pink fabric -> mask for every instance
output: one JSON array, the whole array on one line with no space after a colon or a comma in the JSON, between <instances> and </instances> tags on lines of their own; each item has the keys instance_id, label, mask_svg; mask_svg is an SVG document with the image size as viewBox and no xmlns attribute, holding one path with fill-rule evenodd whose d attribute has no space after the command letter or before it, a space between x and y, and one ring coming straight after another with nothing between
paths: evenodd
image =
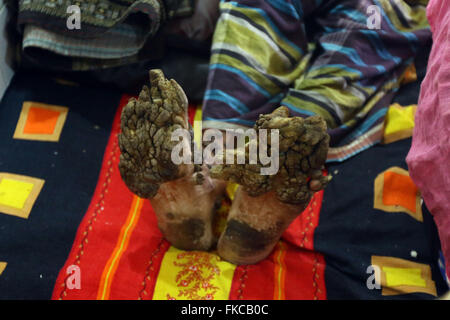
<instances>
[{"instance_id":1,"label":"pink fabric","mask_svg":"<svg viewBox=\"0 0 450 320\"><path fill-rule=\"evenodd\" d=\"M450 0L430 0L427 9L427 14L433 35L433 45L427 69L427 74L422 84L415 121L415 126L413 134L412 146L407 157L407 161L411 177L421 191L424 200L435 220L439 233L446 265L446 276L450 278Z\"/></svg>"}]
</instances>

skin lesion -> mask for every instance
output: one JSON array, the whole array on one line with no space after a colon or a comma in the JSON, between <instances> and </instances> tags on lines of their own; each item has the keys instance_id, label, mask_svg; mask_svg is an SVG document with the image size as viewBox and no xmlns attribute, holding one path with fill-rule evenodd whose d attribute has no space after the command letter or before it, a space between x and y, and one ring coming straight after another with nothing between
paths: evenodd
<instances>
[{"instance_id":1,"label":"skin lesion","mask_svg":"<svg viewBox=\"0 0 450 320\"><path fill-rule=\"evenodd\" d=\"M285 107L279 107L273 113L260 116L254 127L257 134L261 129L272 130L278 130L279 169L274 175L261 175L261 164L224 164L214 166L211 171L211 176L216 179L231 180L242 186L245 192L252 196L256 197L270 191L274 191L278 199L282 202L293 204L301 204L309 201L313 193L325 188L331 178L322 174L322 169L328 152L329 138L325 121L319 116L310 117L305 119L300 117L289 117L289 110ZM248 146L246 152L246 163L249 163ZM270 138L267 143L271 144Z\"/></svg>"},{"instance_id":2,"label":"skin lesion","mask_svg":"<svg viewBox=\"0 0 450 320\"><path fill-rule=\"evenodd\" d=\"M187 114L188 101L181 87L173 80L167 80L161 70L150 70L150 77L151 87L144 86L138 98L131 98L123 110L121 116L121 132L119 136L119 146L121 151L119 169L125 183L132 192L143 198L154 198L161 184L181 177L193 170L193 166L177 166L171 160L171 151L175 143L171 139L172 132L178 129L189 129Z\"/></svg>"},{"instance_id":3,"label":"skin lesion","mask_svg":"<svg viewBox=\"0 0 450 320\"><path fill-rule=\"evenodd\" d=\"M314 193L326 187L331 178L322 173L328 150L329 138L325 121L319 116L306 118L290 117L288 107L279 107L270 114L260 116L253 128L258 135L263 131L268 132L264 145L259 138L246 143L243 150L231 149L232 156L236 157L243 152L246 161L242 164L215 164L211 165L188 163L175 164L172 160L172 152L179 142L170 139L176 130L183 129L188 131L192 142L192 129L188 122L188 101L181 87L173 80L167 80L161 70L150 70L151 87L144 86L138 98L132 98L124 108L121 117L121 132L118 136L121 153L119 167L122 178L130 190L140 197L149 199L156 214L159 228L166 239L179 249L190 250L209 250L217 245L219 255L225 260L238 264L255 263L267 257L285 230L296 216L302 212ZM215 211L225 193L226 181L233 181L239 184L229 214L225 230L218 239L213 230ZM250 164L248 151L255 147L250 144L255 142L257 148L278 149L278 170L271 174L261 174L269 165L258 162ZM193 145L187 145L193 156ZM272 132L276 132L277 139L272 137Z\"/></svg>"},{"instance_id":4,"label":"skin lesion","mask_svg":"<svg viewBox=\"0 0 450 320\"><path fill-rule=\"evenodd\" d=\"M282 234L295 218L306 208L314 193L325 188L332 177L323 175L323 167L328 153L329 139L326 123L321 117L317 116L307 118L289 117L289 110L285 107L279 107L269 115L261 115L254 126L257 133L261 129L278 130L279 171L272 175L260 175L260 165L220 165L212 168L211 176L218 179L232 180L240 185L236 192L231 206L225 231L220 236L217 247L219 255L224 259L235 264L254 264L266 258L272 251ZM275 142L268 140L271 146Z\"/></svg>"},{"instance_id":5,"label":"skin lesion","mask_svg":"<svg viewBox=\"0 0 450 320\"><path fill-rule=\"evenodd\" d=\"M213 231L214 211L217 203L223 195L225 183L209 178L207 167L190 163L177 165L172 160L172 151L178 142L172 140L172 133L179 129L184 129L193 134L188 122L188 101L181 87L173 80L167 80L161 70L150 70L150 87L144 86L137 99L132 98L124 108L121 115L121 132L118 138L121 152L119 165L119 169L123 180L129 189L139 197L149 199L157 218L158 226L166 239L173 245L180 249L189 250L208 250L218 241Z\"/></svg>"}]
</instances>

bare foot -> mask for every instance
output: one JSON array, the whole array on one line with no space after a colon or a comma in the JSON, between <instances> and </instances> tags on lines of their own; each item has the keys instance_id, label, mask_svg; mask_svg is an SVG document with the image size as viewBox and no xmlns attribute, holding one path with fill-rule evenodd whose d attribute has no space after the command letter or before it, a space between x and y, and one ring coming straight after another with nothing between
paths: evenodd
<instances>
[{"instance_id":1,"label":"bare foot","mask_svg":"<svg viewBox=\"0 0 450 320\"><path fill-rule=\"evenodd\" d=\"M215 181L206 181L202 184L198 184L194 176L188 176L183 178L163 183L155 197L150 200L158 219L158 227L163 233L165 238L174 246L180 249L187 250L209 250L216 244L217 239L213 231L214 214L220 205L220 199L227 185L223 182Z\"/></svg>"},{"instance_id":2,"label":"bare foot","mask_svg":"<svg viewBox=\"0 0 450 320\"><path fill-rule=\"evenodd\" d=\"M322 176L322 170L328 151L329 137L326 131L326 123L318 116L306 118L294 117L289 118L288 108L280 107L271 114L261 116L255 125L254 129L279 129L279 172L273 175L260 175L261 164L252 165L248 164L218 165L212 168L210 175L214 178L234 181L240 185L237 191L229 214L226 228L219 240L218 247L218 253L224 259L236 264L252 264L260 261L269 255L284 231L295 218L305 209L314 193L326 187L331 177ZM248 147L246 155L248 161Z\"/></svg>"},{"instance_id":3,"label":"bare foot","mask_svg":"<svg viewBox=\"0 0 450 320\"><path fill-rule=\"evenodd\" d=\"M181 249L190 250L208 250L216 242L212 230L212 226L215 204L224 189L224 184L213 180L208 177L207 168L188 164L176 165L171 158L172 150L178 142L171 140L172 133L178 129L190 129L188 121L188 100L181 87L173 80L167 80L161 70L150 70L151 87L144 86L137 100L132 98L124 108L121 117L121 133L119 137L119 145L121 152L119 168L123 180L129 189L139 197L150 199L158 220L158 225L165 238L173 245Z\"/></svg>"}]
</instances>

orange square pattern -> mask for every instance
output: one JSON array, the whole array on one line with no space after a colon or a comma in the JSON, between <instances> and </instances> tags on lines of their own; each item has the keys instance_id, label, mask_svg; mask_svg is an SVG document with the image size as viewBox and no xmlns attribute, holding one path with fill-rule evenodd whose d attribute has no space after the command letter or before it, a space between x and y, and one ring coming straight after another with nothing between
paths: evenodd
<instances>
[{"instance_id":1,"label":"orange square pattern","mask_svg":"<svg viewBox=\"0 0 450 320\"><path fill-rule=\"evenodd\" d=\"M416 213L416 201L418 193L418 189L410 177L405 175L390 171L384 173L383 201L383 205L396 205L404 207L412 212Z\"/></svg>"},{"instance_id":2,"label":"orange square pattern","mask_svg":"<svg viewBox=\"0 0 450 320\"><path fill-rule=\"evenodd\" d=\"M60 112L52 110L36 107L30 107L28 115L23 132L23 133L28 134L53 134L59 117L60 116Z\"/></svg>"},{"instance_id":3,"label":"orange square pattern","mask_svg":"<svg viewBox=\"0 0 450 320\"><path fill-rule=\"evenodd\" d=\"M60 137L69 109L63 106L50 105L42 103L29 101L23 102L22 110L19 117L13 137L15 139L16 139L58 142Z\"/></svg>"}]
</instances>

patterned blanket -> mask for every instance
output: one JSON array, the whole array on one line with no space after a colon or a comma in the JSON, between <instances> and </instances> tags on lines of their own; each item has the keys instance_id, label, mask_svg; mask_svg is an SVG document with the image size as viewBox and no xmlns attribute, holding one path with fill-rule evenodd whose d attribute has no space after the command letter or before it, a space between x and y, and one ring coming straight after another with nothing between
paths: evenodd
<instances>
[{"instance_id":1,"label":"patterned blanket","mask_svg":"<svg viewBox=\"0 0 450 320\"><path fill-rule=\"evenodd\" d=\"M334 177L327 189L316 194L305 211L292 223L270 256L256 265L236 266L222 260L213 252L187 252L176 249L161 237L150 202L132 195L122 181L118 170L119 152L117 141L120 110L130 97L106 88L91 88L39 74L18 73L0 103L0 299L301 299L433 299L449 290L439 268L440 243L433 219L421 200L420 193L408 175L405 157L410 147L415 106L403 103L393 105L388 109L384 132L384 144L379 144L344 162L328 164L327 169ZM190 120L201 117L201 110L194 105L190 109ZM226 215L230 202L225 198L218 214Z\"/></svg>"}]
</instances>

